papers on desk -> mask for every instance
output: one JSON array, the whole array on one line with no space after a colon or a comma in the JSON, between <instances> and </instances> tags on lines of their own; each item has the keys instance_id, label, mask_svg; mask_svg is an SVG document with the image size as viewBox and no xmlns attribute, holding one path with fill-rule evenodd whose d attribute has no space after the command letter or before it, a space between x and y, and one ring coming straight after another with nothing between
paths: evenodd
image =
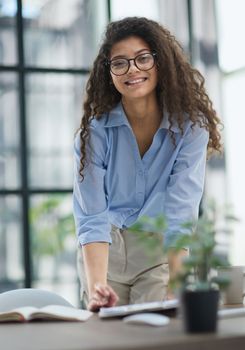
<instances>
[{"instance_id":1,"label":"papers on desk","mask_svg":"<svg viewBox=\"0 0 245 350\"><path fill-rule=\"evenodd\" d=\"M66 321L86 321L93 313L89 311L85 310L76 309L76 308L58 305L49 305L41 308L31 307L22 307L18 308L5 312L0 312L0 322L22 322L36 320L43 320Z\"/></svg>"},{"instance_id":2,"label":"papers on desk","mask_svg":"<svg viewBox=\"0 0 245 350\"><path fill-rule=\"evenodd\" d=\"M134 304L119 306L105 308L101 308L99 312L99 318L119 317L137 313L144 312L156 312L163 313L169 311L173 311L177 309L179 305L179 301L176 299L172 299L174 300L170 300L155 302L150 302L144 303Z\"/></svg>"},{"instance_id":3,"label":"papers on desk","mask_svg":"<svg viewBox=\"0 0 245 350\"><path fill-rule=\"evenodd\" d=\"M245 307L240 307L238 308L233 308L223 309L218 311L218 317L222 319L222 318L226 318L239 317L245 316Z\"/></svg>"}]
</instances>

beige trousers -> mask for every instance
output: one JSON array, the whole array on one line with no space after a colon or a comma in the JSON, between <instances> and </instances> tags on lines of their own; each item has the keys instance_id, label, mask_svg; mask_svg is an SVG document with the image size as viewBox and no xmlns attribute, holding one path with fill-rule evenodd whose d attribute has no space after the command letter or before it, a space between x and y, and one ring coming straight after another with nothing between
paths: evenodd
<instances>
[{"instance_id":1,"label":"beige trousers","mask_svg":"<svg viewBox=\"0 0 245 350\"><path fill-rule=\"evenodd\" d=\"M108 284L115 290L119 297L118 305L121 305L162 300L166 297L169 275L167 259L163 255L163 251L162 235L154 233L141 232L136 234L127 230L119 229L112 225L111 235L113 239L109 249L109 260L107 280ZM88 302L88 290L82 255L82 247L78 247L77 265L81 288L81 299L85 308Z\"/></svg>"}]
</instances>

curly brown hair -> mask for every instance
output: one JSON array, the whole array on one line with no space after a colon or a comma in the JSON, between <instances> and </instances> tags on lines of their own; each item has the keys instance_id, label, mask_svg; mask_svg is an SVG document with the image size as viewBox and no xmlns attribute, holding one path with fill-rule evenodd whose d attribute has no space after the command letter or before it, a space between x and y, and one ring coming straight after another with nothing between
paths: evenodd
<instances>
[{"instance_id":1,"label":"curly brown hair","mask_svg":"<svg viewBox=\"0 0 245 350\"><path fill-rule=\"evenodd\" d=\"M86 99L83 106L84 112L79 129L81 142L80 174L83 180L83 173L86 163L86 147L89 137L89 124L93 118L99 119L103 113L108 112L118 104L121 99L121 95L111 82L110 72L107 63L110 57L110 53L113 45L119 41L131 36L136 36L142 38L149 46L152 52L156 52L157 67L158 73L158 83L156 89L157 100L159 104L160 110L168 110L170 123L169 130L174 142L174 137L171 128L176 121L182 133L186 113L193 125L197 124L206 129L209 133L208 152L221 151L220 134L218 128L220 121L206 92L204 86L205 81L200 72L191 66L181 46L174 36L165 28L155 21L142 17L129 17L108 24L101 47L93 65L86 87Z\"/></svg>"}]
</instances>

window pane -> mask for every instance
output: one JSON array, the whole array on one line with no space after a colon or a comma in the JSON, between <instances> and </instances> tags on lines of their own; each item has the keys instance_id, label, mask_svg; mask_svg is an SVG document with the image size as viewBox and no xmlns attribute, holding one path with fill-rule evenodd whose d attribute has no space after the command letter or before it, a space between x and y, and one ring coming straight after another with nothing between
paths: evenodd
<instances>
[{"instance_id":1,"label":"window pane","mask_svg":"<svg viewBox=\"0 0 245 350\"><path fill-rule=\"evenodd\" d=\"M17 6L15 0L0 0L0 64L12 65L16 63L17 59L17 53L16 32L16 16L15 18Z\"/></svg>"},{"instance_id":2,"label":"window pane","mask_svg":"<svg viewBox=\"0 0 245 350\"><path fill-rule=\"evenodd\" d=\"M92 58L96 49L101 32L106 20L106 0L83 0L53 1L41 0L37 1L27 0L23 0L23 12L29 14L29 18L26 17L24 23L24 40L26 64L38 66L55 67L90 67Z\"/></svg>"},{"instance_id":3,"label":"window pane","mask_svg":"<svg viewBox=\"0 0 245 350\"><path fill-rule=\"evenodd\" d=\"M186 1L180 0L150 0L123 0L125 1L117 0L111 0L111 16L112 20L116 20L121 19L128 16L141 16L149 18L159 22L166 28L170 30L172 34L174 34L185 50L188 52L189 47L188 18L187 9L187 5Z\"/></svg>"},{"instance_id":4,"label":"window pane","mask_svg":"<svg viewBox=\"0 0 245 350\"><path fill-rule=\"evenodd\" d=\"M54 187L72 187L73 157L73 146L74 134L78 127L82 112L82 92L86 77L76 76L65 74L46 74L42 75L34 74L27 77L27 110L28 128L29 150L29 161L30 159L29 173L30 183L32 187L43 187L47 188Z\"/></svg>"},{"instance_id":5,"label":"window pane","mask_svg":"<svg viewBox=\"0 0 245 350\"><path fill-rule=\"evenodd\" d=\"M224 121L225 129L225 135L226 157L227 171L226 175L227 179L227 192L229 200L233 207L235 215L239 218L239 221L235 227L233 238L233 243L231 249L231 260L234 265L245 263L244 248L245 216L243 195L244 197L245 190L245 183L244 181L245 175L243 150L245 146L244 131L245 126L244 111L244 96L245 74L244 72L242 73L228 75L223 81L223 103L225 122Z\"/></svg>"},{"instance_id":6,"label":"window pane","mask_svg":"<svg viewBox=\"0 0 245 350\"><path fill-rule=\"evenodd\" d=\"M20 199L15 196L1 196L0 199L0 269L0 292L5 290L17 288L23 286L24 273L23 260L23 249L22 244L21 223L22 217L21 210L21 206Z\"/></svg>"},{"instance_id":7,"label":"window pane","mask_svg":"<svg viewBox=\"0 0 245 350\"><path fill-rule=\"evenodd\" d=\"M121 19L125 17L132 16L142 16L156 20L160 19L159 18L159 14L158 1L154 0L155 1L143 0L136 0L132 1L126 0L123 1L119 0L112 0L111 3L111 14L112 20L116 20Z\"/></svg>"},{"instance_id":8,"label":"window pane","mask_svg":"<svg viewBox=\"0 0 245 350\"><path fill-rule=\"evenodd\" d=\"M72 302L77 301L78 295L78 290L76 264L76 238L72 210L71 195L51 194L53 195L38 195L32 196L31 201L30 215L31 233L32 252L34 287L44 288L55 291L62 295Z\"/></svg>"},{"instance_id":9,"label":"window pane","mask_svg":"<svg viewBox=\"0 0 245 350\"><path fill-rule=\"evenodd\" d=\"M0 188L5 188L12 189L18 187L20 184L20 166L19 161L20 157L19 148L19 116L18 97L17 92L18 88L17 77L14 73L0 73L0 148Z\"/></svg>"},{"instance_id":10,"label":"window pane","mask_svg":"<svg viewBox=\"0 0 245 350\"><path fill-rule=\"evenodd\" d=\"M243 44L244 40L245 24L244 18L245 8L245 2L242 0L216 0L217 10L217 19L219 38L219 50L220 64L222 69L226 71L230 71L238 69L245 66L245 45Z\"/></svg>"}]
</instances>

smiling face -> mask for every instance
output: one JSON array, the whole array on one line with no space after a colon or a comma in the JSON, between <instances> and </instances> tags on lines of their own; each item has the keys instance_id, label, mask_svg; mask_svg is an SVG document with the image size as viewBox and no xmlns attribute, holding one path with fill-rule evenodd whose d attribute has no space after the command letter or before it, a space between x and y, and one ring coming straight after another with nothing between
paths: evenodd
<instances>
[{"instance_id":1,"label":"smiling face","mask_svg":"<svg viewBox=\"0 0 245 350\"><path fill-rule=\"evenodd\" d=\"M136 67L133 61L131 60L129 69L127 73L119 76L115 75L111 73L112 80L115 87L119 92L122 96L123 99L134 99L145 98L149 96L156 96L155 90L157 85L157 71L156 64L150 69L146 71L143 71ZM151 53L151 50L149 46L144 40L139 37L132 36L118 42L114 44L111 50L110 60L113 60L117 58L121 58L132 59L141 54L147 53Z\"/></svg>"}]
</instances>

